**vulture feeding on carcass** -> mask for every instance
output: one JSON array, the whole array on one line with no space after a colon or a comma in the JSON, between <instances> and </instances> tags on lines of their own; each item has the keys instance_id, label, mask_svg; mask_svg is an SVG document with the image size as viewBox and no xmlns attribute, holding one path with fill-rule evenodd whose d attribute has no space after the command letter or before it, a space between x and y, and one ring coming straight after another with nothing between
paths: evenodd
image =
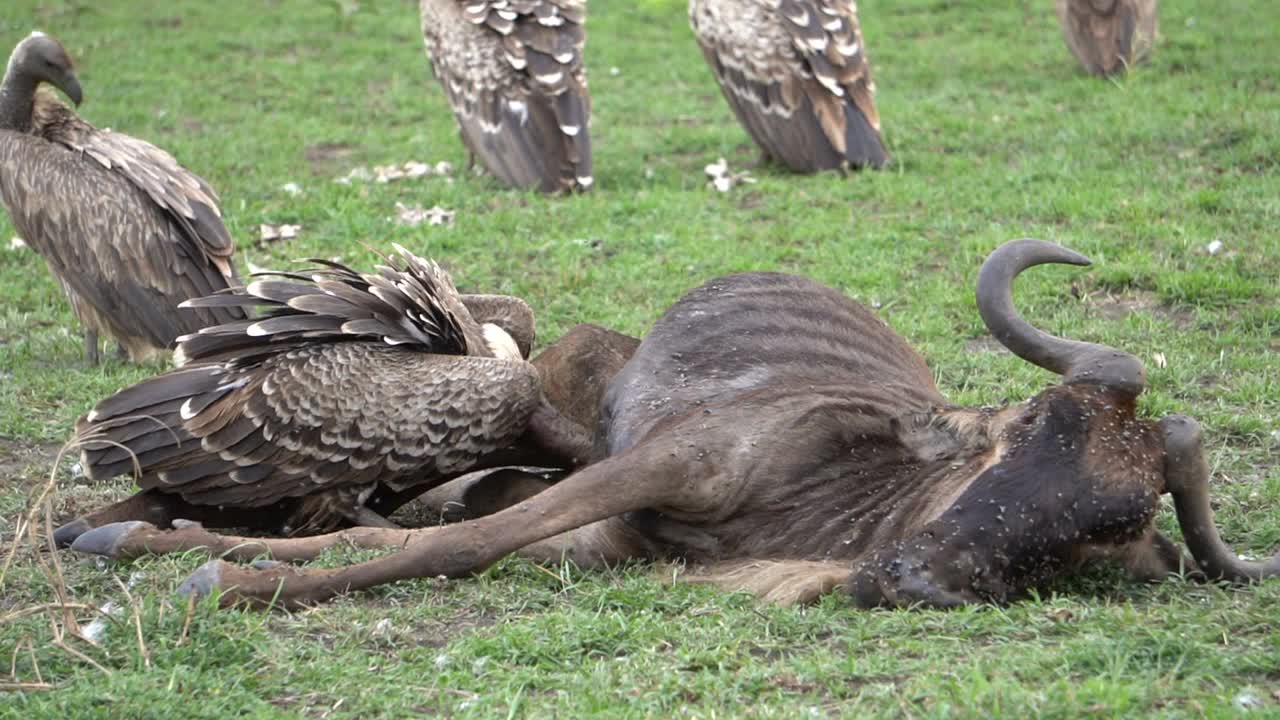
<instances>
[{"instance_id":1,"label":"vulture feeding on carcass","mask_svg":"<svg viewBox=\"0 0 1280 720\"><path fill-rule=\"evenodd\" d=\"M1151 49L1157 32L1157 0L1056 0L1056 7L1068 47L1088 72L1093 75L1108 76L1125 71L1130 66L1144 59Z\"/></svg>"},{"instance_id":2,"label":"vulture feeding on carcass","mask_svg":"<svg viewBox=\"0 0 1280 720\"><path fill-rule=\"evenodd\" d=\"M506 185L551 193L590 188L593 182L589 125L590 105L583 55L585 39L585 0L420 0L421 26L430 63L454 112L463 142L475 160Z\"/></svg>"},{"instance_id":3,"label":"vulture feeding on carcass","mask_svg":"<svg viewBox=\"0 0 1280 720\"><path fill-rule=\"evenodd\" d=\"M180 310L177 304L239 284L232 262L234 243L221 219L216 193L205 181L179 165L171 155L143 140L90 125L50 93L37 91L41 83L53 84L79 105L82 93L69 56L57 39L34 32L18 44L10 58L0 92L0 196L19 235L42 256L63 287L84 330L87 361L98 363L100 332L117 340L121 353L136 361L167 353L177 337L210 325L246 318L241 307L220 307Z\"/></svg>"},{"instance_id":4,"label":"vulture feeding on carcass","mask_svg":"<svg viewBox=\"0 0 1280 720\"><path fill-rule=\"evenodd\" d=\"M389 526L382 514L448 478L472 468L479 457L510 446L539 420L553 414L541 393L537 370L525 360L534 336L533 314L521 299L492 295L459 295L445 270L397 246L397 253L373 273L360 274L338 263L315 260L316 269L295 273L261 273L244 288L183 303L195 308L259 308L253 318L209 327L180 339L175 355L179 368L124 389L104 400L76 424L85 472L92 481L135 472L147 502L187 505L174 517L220 521L258 514L242 523L293 534L330 530L347 524ZM64 545L96 524L83 518L59 529L57 540Z\"/></svg>"},{"instance_id":5,"label":"vulture feeding on carcass","mask_svg":"<svg viewBox=\"0 0 1280 720\"><path fill-rule=\"evenodd\" d=\"M874 88L853 0L689 0L689 15L694 34L730 106L767 159L777 161L797 172L884 166L888 158L873 97Z\"/></svg>"}]
</instances>

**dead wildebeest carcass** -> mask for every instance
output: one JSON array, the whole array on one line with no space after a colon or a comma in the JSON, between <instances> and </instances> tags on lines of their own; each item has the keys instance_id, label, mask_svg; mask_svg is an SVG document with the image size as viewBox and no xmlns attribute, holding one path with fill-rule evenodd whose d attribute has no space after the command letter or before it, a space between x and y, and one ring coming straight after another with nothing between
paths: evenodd
<instances>
[{"instance_id":1,"label":"dead wildebeest carcass","mask_svg":"<svg viewBox=\"0 0 1280 720\"><path fill-rule=\"evenodd\" d=\"M237 560L265 551L290 559L310 557L337 542L403 548L383 557L337 569L302 569L278 563L249 567L214 559L183 583L183 592L222 592L222 602L304 604L404 577L471 575L513 551L535 559L571 558L580 565L600 565L632 558L681 558L708 577L782 601L807 599L840 587L860 606L920 604L931 608L1000 600L1093 558L1119 559L1135 578L1157 578L1182 567L1182 552L1152 526L1162 492L1173 493L1180 524L1199 571L1209 578L1248 581L1280 574L1280 558L1248 563L1229 551L1218 535L1208 503L1208 470L1196 421L1178 415L1151 422L1134 414L1146 378L1139 359L1109 347L1052 337L1030 326L1013 309L1011 283L1025 268L1044 263L1088 264L1087 258L1047 242L1020 239L995 250L982 267L977 290L979 311L992 334L1016 355L1063 378L1026 402L996 410L953 407L938 393L924 359L875 315L839 293L802 277L750 272L714 280L687 294L664 315L611 382L601 404L594 462L550 488L488 516L442 527L412 530L361 528L311 538L248 541L192 527L164 531L142 523L103 527L91 547L120 557L201 547Z\"/></svg>"}]
</instances>

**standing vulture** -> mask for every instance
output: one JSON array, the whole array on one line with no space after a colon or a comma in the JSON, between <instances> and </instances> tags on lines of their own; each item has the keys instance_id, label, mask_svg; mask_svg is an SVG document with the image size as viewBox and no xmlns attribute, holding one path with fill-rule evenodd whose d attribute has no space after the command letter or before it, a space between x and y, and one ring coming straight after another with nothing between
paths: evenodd
<instances>
[{"instance_id":1,"label":"standing vulture","mask_svg":"<svg viewBox=\"0 0 1280 720\"><path fill-rule=\"evenodd\" d=\"M593 183L589 127L590 102L583 59L585 0L420 0L421 25L429 61L453 109L463 141L475 159L506 185L521 188L535 188L548 193L588 189Z\"/></svg>"},{"instance_id":2,"label":"standing vulture","mask_svg":"<svg viewBox=\"0 0 1280 720\"><path fill-rule=\"evenodd\" d=\"M398 255L368 275L325 260L309 273L263 273L245 288L183 303L197 308L262 308L257 317L210 327L181 338L174 358L180 367L127 388L102 401L76 424L85 472L93 481L135 472L144 494L176 495L195 509L176 517L209 517L209 508L228 511L258 510L275 518L269 524L291 533L330 530L345 524L389 525L371 506L373 497L403 496L401 502L470 467L483 455L512 445L544 404L536 369L523 359L533 340L533 315L522 300L497 296L459 296L447 272L397 246ZM89 525L70 523L57 538L64 544Z\"/></svg>"},{"instance_id":3,"label":"standing vulture","mask_svg":"<svg viewBox=\"0 0 1280 720\"><path fill-rule=\"evenodd\" d=\"M730 106L768 159L779 161L795 172L809 173L821 170L884 166L888 159L873 98L874 88L853 0L689 0L689 15L694 34Z\"/></svg>"},{"instance_id":4,"label":"standing vulture","mask_svg":"<svg viewBox=\"0 0 1280 720\"><path fill-rule=\"evenodd\" d=\"M1120 72L1145 58L1152 46L1157 32L1157 0L1056 0L1056 8L1068 46L1090 75L1109 76Z\"/></svg>"},{"instance_id":5,"label":"standing vulture","mask_svg":"<svg viewBox=\"0 0 1280 720\"><path fill-rule=\"evenodd\" d=\"M11 55L0 91L0 195L18 232L44 259L63 287L84 330L87 361L98 363L98 333L107 333L133 361L168 352L177 337L208 325L245 318L239 307L178 311L178 303L239 284L231 260L235 246L221 219L215 192L200 178L183 168L166 152L142 140L90 125L54 96L36 89L44 81L60 89L78 105L82 94L68 54L58 41L37 31L20 42Z\"/></svg>"}]
</instances>

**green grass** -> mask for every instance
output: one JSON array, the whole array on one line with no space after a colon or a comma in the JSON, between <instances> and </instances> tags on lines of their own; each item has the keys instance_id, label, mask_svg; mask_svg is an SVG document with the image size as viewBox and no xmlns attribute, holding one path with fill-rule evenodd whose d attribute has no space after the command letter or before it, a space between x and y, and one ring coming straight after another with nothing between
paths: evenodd
<instances>
[{"instance_id":1,"label":"green grass","mask_svg":"<svg viewBox=\"0 0 1280 720\"><path fill-rule=\"evenodd\" d=\"M1270 0L1165 1L1154 61L1115 83L1083 77L1063 44L1049 3L910 0L861 6L892 166L846 179L755 170L759 183L722 195L704 189L703 166L723 155L736 169L756 157L701 60L677 0L592 0L589 46L597 188L586 196L550 199L501 189L470 173L387 184L331 182L352 167L413 160L467 162L439 88L429 79L413 2L370 0L345 19L334 4L317 2L152 3L9 0L0 18L0 48L9 49L34 26L59 36L79 61L88 120L155 141L218 187L243 268L321 255L364 265L394 241L447 263L462 288L520 294L537 310L543 341L588 320L640 335L681 292L714 275L754 268L807 273L870 304L929 358L944 393L959 404L1019 401L1053 380L1048 374L989 347L971 297L979 261L998 242L1026 235L1058 241L1092 256L1093 269L1037 269L1018 283L1019 306L1046 330L1124 347L1149 362L1145 414L1190 413L1206 426L1222 532L1241 551L1261 556L1280 542L1280 117L1280 6ZM1037 600L951 612L857 612L836 596L810 609L755 608L746 597L660 583L647 565L599 575L505 561L473 581L408 581L292 615L198 609L183 640L184 607L170 593L200 557L169 557L109 566L63 554L74 600L124 603L112 576L133 580L151 667L145 665L126 612L107 629L101 648L75 644L112 674L108 676L50 644L49 624L39 616L0 625L0 675L13 655L18 679L56 682L57 690L0 697L0 717L399 717L421 712L463 717L694 716L1228 717L1253 697L1257 715L1280 715L1280 582L1238 590L1178 582L1136 587L1105 571L1048 588ZM16 516L78 416L109 392L160 370L159 366L85 368L77 329L61 292L33 253L6 250L12 228L0 217L0 531L10 540ZM0 613L51 599L51 588L25 555L0 592ZM61 518L127 494L127 483L91 488L66 478L56 504ZM389 221L397 201L457 210L453 227L401 227ZM258 223L301 223L299 239L260 248ZM1177 535L1170 512L1160 526Z\"/></svg>"}]
</instances>

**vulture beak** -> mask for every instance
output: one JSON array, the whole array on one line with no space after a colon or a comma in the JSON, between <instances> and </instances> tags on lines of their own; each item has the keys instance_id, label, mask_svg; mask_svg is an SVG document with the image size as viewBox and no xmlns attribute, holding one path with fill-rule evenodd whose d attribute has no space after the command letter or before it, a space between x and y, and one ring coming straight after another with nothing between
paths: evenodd
<instances>
[{"instance_id":1,"label":"vulture beak","mask_svg":"<svg viewBox=\"0 0 1280 720\"><path fill-rule=\"evenodd\" d=\"M82 101L82 90L77 78L74 74L68 73L59 87L78 108Z\"/></svg>"}]
</instances>

